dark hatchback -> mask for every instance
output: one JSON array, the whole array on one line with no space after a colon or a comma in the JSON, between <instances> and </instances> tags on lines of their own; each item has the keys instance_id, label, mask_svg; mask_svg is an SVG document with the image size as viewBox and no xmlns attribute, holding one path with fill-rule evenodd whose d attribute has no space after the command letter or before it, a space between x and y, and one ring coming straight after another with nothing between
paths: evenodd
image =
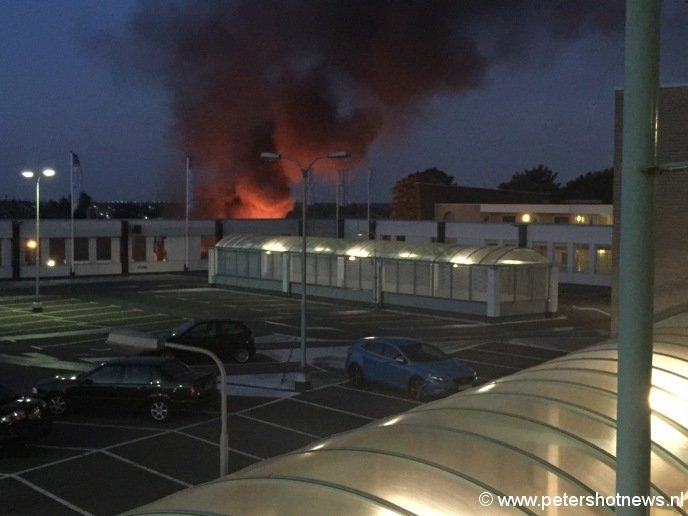
<instances>
[{"instance_id":1,"label":"dark hatchback","mask_svg":"<svg viewBox=\"0 0 688 516\"><path fill-rule=\"evenodd\" d=\"M202 320L186 321L174 330L167 341L205 349L214 353L224 362L234 361L241 363L247 362L250 358L254 356L256 351L253 333L243 322L229 319L221 319L219 320ZM172 350L168 348L166 351L183 361L191 364L210 361L210 358L199 353L180 350Z\"/></svg>"},{"instance_id":2,"label":"dark hatchback","mask_svg":"<svg viewBox=\"0 0 688 516\"><path fill-rule=\"evenodd\" d=\"M70 410L146 410L152 419L159 422L167 420L174 411L198 406L218 397L217 379L213 373L197 373L179 360L169 357L145 356L138 356L110 360L87 373L64 376L60 375L42 381L33 388L33 393L45 400L51 413L59 416Z\"/></svg>"},{"instance_id":3,"label":"dark hatchback","mask_svg":"<svg viewBox=\"0 0 688 516\"><path fill-rule=\"evenodd\" d=\"M32 442L49 433L52 428L52 417L45 402L40 399L33 397L20 396L7 387L0 385L0 444Z\"/></svg>"}]
</instances>

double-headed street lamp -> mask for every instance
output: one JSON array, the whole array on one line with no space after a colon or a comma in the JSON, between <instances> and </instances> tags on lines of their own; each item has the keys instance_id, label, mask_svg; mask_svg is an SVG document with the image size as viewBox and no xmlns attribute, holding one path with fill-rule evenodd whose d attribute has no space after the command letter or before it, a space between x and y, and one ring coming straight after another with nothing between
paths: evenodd
<instances>
[{"instance_id":1,"label":"double-headed street lamp","mask_svg":"<svg viewBox=\"0 0 688 516\"><path fill-rule=\"evenodd\" d=\"M318 161L326 159L344 159L350 157L350 153L343 151L338 151L319 156L312 159L308 165L304 167L298 160L272 152L261 152L261 158L268 161L273 161L281 159L289 161L295 164L301 170L303 181L302 218L302 233L301 274L302 285L301 300L301 358L300 369L295 382L295 388L298 390L308 390L311 386L307 369L306 352L306 270L307 244L306 217L307 183L308 176L314 164Z\"/></svg>"},{"instance_id":2,"label":"double-headed street lamp","mask_svg":"<svg viewBox=\"0 0 688 516\"><path fill-rule=\"evenodd\" d=\"M47 168L38 173L31 170L25 170L20 173L26 179L35 179L36 203L35 217L36 215L35 227L35 298L32 309L33 312L42 312L42 303L39 294L40 266L41 255L40 240L40 182L41 176L50 177L55 176L55 169Z\"/></svg>"}]
</instances>

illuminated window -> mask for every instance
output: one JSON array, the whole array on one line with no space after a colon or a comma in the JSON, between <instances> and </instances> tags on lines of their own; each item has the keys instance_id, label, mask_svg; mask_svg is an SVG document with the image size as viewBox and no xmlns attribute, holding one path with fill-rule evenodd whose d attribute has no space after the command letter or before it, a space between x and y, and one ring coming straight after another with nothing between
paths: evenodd
<instances>
[{"instance_id":1,"label":"illuminated window","mask_svg":"<svg viewBox=\"0 0 688 516\"><path fill-rule=\"evenodd\" d=\"M28 238L24 240L24 263L27 265L35 265L36 248L37 248L36 240L32 238Z\"/></svg>"},{"instance_id":2,"label":"illuminated window","mask_svg":"<svg viewBox=\"0 0 688 516\"><path fill-rule=\"evenodd\" d=\"M558 266L560 271L565 272L568 270L568 245L565 243L555 243L553 248L554 250L554 261Z\"/></svg>"},{"instance_id":3,"label":"illuminated window","mask_svg":"<svg viewBox=\"0 0 688 516\"><path fill-rule=\"evenodd\" d=\"M612 252L610 246L596 246L595 265L595 274L611 274L612 270Z\"/></svg>"},{"instance_id":4,"label":"illuminated window","mask_svg":"<svg viewBox=\"0 0 688 516\"><path fill-rule=\"evenodd\" d=\"M581 273L586 273L590 271L589 262L589 244L574 244L574 259L573 268L574 272Z\"/></svg>"},{"instance_id":5,"label":"illuminated window","mask_svg":"<svg viewBox=\"0 0 688 516\"><path fill-rule=\"evenodd\" d=\"M153 253L154 261L167 261L167 251L165 246L166 240L166 236L155 236L153 243Z\"/></svg>"},{"instance_id":6,"label":"illuminated window","mask_svg":"<svg viewBox=\"0 0 688 516\"><path fill-rule=\"evenodd\" d=\"M66 263L65 244L65 238L49 238L49 259L54 261L56 265L57 264L62 264Z\"/></svg>"}]
</instances>

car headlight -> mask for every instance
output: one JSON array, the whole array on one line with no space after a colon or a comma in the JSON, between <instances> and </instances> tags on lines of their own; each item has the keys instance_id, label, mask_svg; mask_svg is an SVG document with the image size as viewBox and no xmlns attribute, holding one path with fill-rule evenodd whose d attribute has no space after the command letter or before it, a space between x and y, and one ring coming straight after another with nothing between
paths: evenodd
<instances>
[{"instance_id":1,"label":"car headlight","mask_svg":"<svg viewBox=\"0 0 688 516\"><path fill-rule=\"evenodd\" d=\"M6 415L0 419L0 422L6 424L10 424L18 422L26 419L26 413L22 410L18 410Z\"/></svg>"},{"instance_id":2,"label":"car headlight","mask_svg":"<svg viewBox=\"0 0 688 516\"><path fill-rule=\"evenodd\" d=\"M439 382L443 382L447 380L443 377L432 373L429 373L428 376L431 381Z\"/></svg>"}]
</instances>

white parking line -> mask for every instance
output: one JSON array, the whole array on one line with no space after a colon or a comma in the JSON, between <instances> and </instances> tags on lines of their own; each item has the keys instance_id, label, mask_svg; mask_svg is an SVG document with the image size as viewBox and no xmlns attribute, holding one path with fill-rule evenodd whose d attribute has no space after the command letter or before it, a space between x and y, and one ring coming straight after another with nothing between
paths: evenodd
<instances>
[{"instance_id":1,"label":"white parking line","mask_svg":"<svg viewBox=\"0 0 688 516\"><path fill-rule=\"evenodd\" d=\"M387 398L399 401L401 401L417 405L421 405L423 403L412 400L400 397L387 394L354 388L343 384L335 386L341 389L352 391L360 393L368 394L379 397Z\"/></svg>"},{"instance_id":2,"label":"white parking line","mask_svg":"<svg viewBox=\"0 0 688 516\"><path fill-rule=\"evenodd\" d=\"M294 433L300 434L307 437L320 440L323 439L323 436L309 433L275 423L242 413L232 414L235 416L265 424L273 427L288 431Z\"/></svg>"},{"instance_id":3,"label":"white parking line","mask_svg":"<svg viewBox=\"0 0 688 516\"><path fill-rule=\"evenodd\" d=\"M183 486L186 487L190 487L194 485L185 481L172 477L166 474L148 467L126 458L116 454L108 450L100 450L99 452L115 459L152 474Z\"/></svg>"},{"instance_id":4,"label":"white parking line","mask_svg":"<svg viewBox=\"0 0 688 516\"><path fill-rule=\"evenodd\" d=\"M93 514L65 500L29 481L15 474L12 475L8 475L12 478L24 484L33 490L40 493L45 496L74 511L85 516L93 516Z\"/></svg>"},{"instance_id":5,"label":"white parking line","mask_svg":"<svg viewBox=\"0 0 688 516\"><path fill-rule=\"evenodd\" d=\"M372 421L378 419L375 418L352 412L341 409L330 407L320 404L296 398L291 398L291 401L293 401L323 409L344 414L353 416Z\"/></svg>"}]
</instances>

